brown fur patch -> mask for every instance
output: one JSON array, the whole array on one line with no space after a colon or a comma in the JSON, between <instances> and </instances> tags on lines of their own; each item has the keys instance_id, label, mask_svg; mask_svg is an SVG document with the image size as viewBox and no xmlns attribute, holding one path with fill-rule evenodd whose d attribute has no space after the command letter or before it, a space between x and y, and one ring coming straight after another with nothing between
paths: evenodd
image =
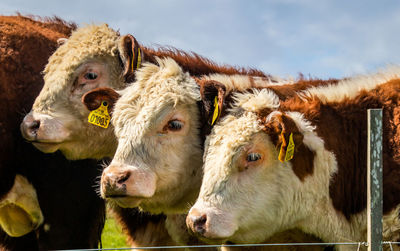
<instances>
[{"instance_id":1,"label":"brown fur patch","mask_svg":"<svg viewBox=\"0 0 400 251\"><path fill-rule=\"evenodd\" d=\"M314 157L315 153L311 151L308 147L303 144L303 140L304 136L299 130L295 123L291 118L286 115L282 114L277 115L270 121L265 120L268 115L271 111L270 109L266 109L261 111L258 115L260 121L264 126L264 130L270 137L277 149L283 149L285 155L287 145L283 145L289 141L290 134L292 134L295 147L293 159L290 160L294 172L299 179L303 181L306 176L312 175L313 171L313 165Z\"/></svg>"},{"instance_id":2,"label":"brown fur patch","mask_svg":"<svg viewBox=\"0 0 400 251\"><path fill-rule=\"evenodd\" d=\"M332 178L330 182L330 194L334 207L350 220L351 215L361 212L366 208L366 182L367 150L367 109L378 108L384 108L383 125L383 162L384 168L383 172L384 183L383 187L384 193L384 213L391 211L400 201L398 196L400 189L398 182L400 178L400 165L399 156L400 140L395 141L400 138L399 122L400 80L393 80L368 92L362 91L352 100L346 99L342 102L322 104L318 99L310 99L305 102L296 97L288 100L281 105L281 110L297 111L301 113L316 126L317 134L325 141L325 148L335 154L338 164L338 171Z\"/></svg>"},{"instance_id":3,"label":"brown fur patch","mask_svg":"<svg viewBox=\"0 0 400 251\"><path fill-rule=\"evenodd\" d=\"M305 79L305 78L301 76L301 78L293 84L287 85L283 85L269 86L268 88L273 91L274 91L277 96L282 100L285 100L286 98L296 96L297 92L305 90L312 87L331 85L335 85L340 81L336 79L321 80L319 79Z\"/></svg>"},{"instance_id":4,"label":"brown fur patch","mask_svg":"<svg viewBox=\"0 0 400 251\"><path fill-rule=\"evenodd\" d=\"M100 106L102 101L106 101L108 104L108 110L109 114L111 114L113 110L114 105L119 98L120 96L116 91L111 88L105 87L100 87L102 88L97 88L89 91L83 95L81 99L83 104L87 107L89 111L95 110L96 109Z\"/></svg>"},{"instance_id":5,"label":"brown fur patch","mask_svg":"<svg viewBox=\"0 0 400 251\"><path fill-rule=\"evenodd\" d=\"M124 232L127 236L127 240L130 245L138 247L141 246L159 246L160 244L165 245L176 245L176 243L172 240L167 231L165 225L166 215L152 215L148 213L139 211L139 209L135 208L122 208L117 206L113 206L111 211L110 211L121 225Z\"/></svg>"}]
</instances>

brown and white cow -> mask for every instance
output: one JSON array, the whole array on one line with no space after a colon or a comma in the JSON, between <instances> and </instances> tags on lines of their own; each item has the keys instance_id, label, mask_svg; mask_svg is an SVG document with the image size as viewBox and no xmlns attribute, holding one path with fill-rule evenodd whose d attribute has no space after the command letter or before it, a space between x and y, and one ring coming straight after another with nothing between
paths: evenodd
<instances>
[{"instance_id":1,"label":"brown and white cow","mask_svg":"<svg viewBox=\"0 0 400 251\"><path fill-rule=\"evenodd\" d=\"M260 242L276 233L295 227L319 237L326 242L357 242L366 241L367 226L366 222L367 108L384 108L383 125L384 206L383 231L384 240L398 241L400 237L400 187L398 183L400 175L400 79L395 72L400 70L395 67L390 70L374 76L345 81L339 85L312 89L300 96L280 101L277 95L269 90L253 90L233 96L234 104L227 115L214 127L206 142L203 167L204 175L199 197L187 216L187 224L194 232L206 239L239 243ZM354 246L338 246L339 250L354 249Z\"/></svg>"},{"instance_id":2,"label":"brown and white cow","mask_svg":"<svg viewBox=\"0 0 400 251\"><path fill-rule=\"evenodd\" d=\"M51 54L57 47L57 40L61 37L68 36L76 26L72 23L68 23L56 17L52 18L18 16L0 16L0 170L0 250L4 251L69 249L76 248L96 248L100 240L100 236L104 223L105 204L103 200L99 198L93 188L95 179L101 172L98 168L100 164L92 160L70 161L60 154L44 155L21 137L19 127L25 112L30 109L43 84L41 72Z\"/></svg>"}]
</instances>

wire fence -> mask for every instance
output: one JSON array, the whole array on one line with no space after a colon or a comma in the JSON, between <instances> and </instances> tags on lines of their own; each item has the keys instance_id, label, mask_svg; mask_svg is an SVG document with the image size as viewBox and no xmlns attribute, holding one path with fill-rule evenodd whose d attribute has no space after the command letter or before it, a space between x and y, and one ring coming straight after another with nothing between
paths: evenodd
<instances>
[{"instance_id":1,"label":"wire fence","mask_svg":"<svg viewBox=\"0 0 400 251\"><path fill-rule=\"evenodd\" d=\"M143 247L138 247L116 248L109 248L87 249L74 249L52 250L55 251L78 251L76 250L85 251L98 251L133 250L141 250L164 249L180 249L203 248L210 248L233 247L266 247L289 246L329 246L342 245L355 246L359 251L361 247L368 247L370 243L366 242L334 242L332 243L279 243L257 244L234 244L212 245L202 245L180 246L165 246ZM383 246L390 245L390 250L394 250L393 247L395 245L400 245L400 242L383 241L381 244Z\"/></svg>"},{"instance_id":2,"label":"wire fence","mask_svg":"<svg viewBox=\"0 0 400 251\"><path fill-rule=\"evenodd\" d=\"M224 247L261 247L294 246L328 246L345 245L354 246L358 251L362 247L368 247L368 250L374 250L372 251L382 250L382 246L386 246L389 245L390 250L394 250L392 246L400 244L399 242L382 241L382 186L372 187L368 184L368 189L371 192L368 197L369 204L367 209L368 213L368 242L352 242L318 243L279 243L257 244L234 244L212 245L173 246L141 247L119 248L78 249L58 250L59 251L74 251L78 250L85 251L138 250L167 249L217 248ZM382 110L376 109L377 110L368 111L368 121L371 115L371 121L372 128L368 127L368 133L373 132L373 135L369 139L371 138L373 144L368 143L369 150L374 149L374 155L372 154L369 162L375 165L368 164L368 172L372 169L371 177L373 178L373 183L368 179L368 183L382 184L382 154L381 150L382 140L382 129L381 125L382 121ZM367 153L370 157L370 152ZM376 142L378 142L378 148Z\"/></svg>"}]
</instances>

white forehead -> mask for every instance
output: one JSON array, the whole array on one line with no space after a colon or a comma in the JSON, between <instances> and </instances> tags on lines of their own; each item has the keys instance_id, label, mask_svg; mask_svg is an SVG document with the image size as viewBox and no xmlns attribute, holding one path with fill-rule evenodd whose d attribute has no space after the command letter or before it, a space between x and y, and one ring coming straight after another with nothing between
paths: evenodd
<instances>
[{"instance_id":1,"label":"white forehead","mask_svg":"<svg viewBox=\"0 0 400 251\"><path fill-rule=\"evenodd\" d=\"M117 136L125 131L128 123L132 130L134 128L144 130L152 125L152 123L166 107L175 107L178 105L192 105L197 103L200 99L199 87L195 81L189 74L184 72L178 64L169 57L164 59L157 59L158 65L147 63L137 71L136 76L137 80L124 90L122 95L115 105L112 122L115 127L115 131Z\"/></svg>"},{"instance_id":2,"label":"white forehead","mask_svg":"<svg viewBox=\"0 0 400 251\"><path fill-rule=\"evenodd\" d=\"M45 75L45 80L53 75L54 72L59 71L71 72L87 58L98 57L108 55L113 56L117 56L117 46L119 35L117 32L110 28L105 24L100 25L88 25L78 29L72 33L67 42L60 46L50 58L48 63L44 71Z\"/></svg>"},{"instance_id":3,"label":"white forehead","mask_svg":"<svg viewBox=\"0 0 400 251\"><path fill-rule=\"evenodd\" d=\"M233 108L229 110L229 114L214 126L210 134L207 138L205 146L205 153L204 157L205 165L205 172L209 172L221 175L223 173L227 174L231 165L232 158L240 151L241 147L250 143L254 134L262 131L263 127L260 123L256 112L265 108L275 109L279 107L279 98L271 91L266 89L259 90L254 89L252 93L238 93L233 96L234 101ZM219 170L223 165L225 170ZM230 163L219 163L222 161L228 162ZM220 162L217 164L213 163L216 161Z\"/></svg>"},{"instance_id":4,"label":"white forehead","mask_svg":"<svg viewBox=\"0 0 400 251\"><path fill-rule=\"evenodd\" d=\"M219 153L221 155L223 150L224 152L222 156L232 155L234 153L233 149L236 149L243 145L247 144L255 133L259 132L262 128L258 121L256 114L249 112L244 112L240 117L236 117L233 115L228 115L219 123L215 125L211 133L207 138L206 145L206 157L218 148L220 148Z\"/></svg>"}]
</instances>

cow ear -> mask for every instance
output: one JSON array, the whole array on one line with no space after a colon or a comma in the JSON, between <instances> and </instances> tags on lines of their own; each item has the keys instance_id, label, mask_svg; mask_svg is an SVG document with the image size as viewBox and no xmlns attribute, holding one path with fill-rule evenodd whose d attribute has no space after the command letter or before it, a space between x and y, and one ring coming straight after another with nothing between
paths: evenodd
<instances>
[{"instance_id":1,"label":"cow ear","mask_svg":"<svg viewBox=\"0 0 400 251\"><path fill-rule=\"evenodd\" d=\"M129 34L120 38L118 48L121 60L124 68L123 75L126 82L133 82L135 77L135 72L140 66L143 59L143 54L139 44L135 38Z\"/></svg>"},{"instance_id":2,"label":"cow ear","mask_svg":"<svg viewBox=\"0 0 400 251\"><path fill-rule=\"evenodd\" d=\"M200 85L200 90L202 106L202 114L203 118L209 126L213 126L217 122L221 115L224 111L224 104L226 92L226 88L222 83L212 80L198 80L198 84Z\"/></svg>"},{"instance_id":3,"label":"cow ear","mask_svg":"<svg viewBox=\"0 0 400 251\"><path fill-rule=\"evenodd\" d=\"M277 148L279 152L278 159L282 162L288 161L294 158L295 154L299 148L303 146L303 135L298 128L293 119L286 115L280 112L273 112L267 122L264 129L271 138L273 142Z\"/></svg>"},{"instance_id":4,"label":"cow ear","mask_svg":"<svg viewBox=\"0 0 400 251\"><path fill-rule=\"evenodd\" d=\"M119 98L120 96L114 89L108 88L97 88L85 93L82 97L82 103L86 106L89 111L95 110L95 109L99 108L102 103L103 102L107 102L108 110L108 111L111 116L113 109L114 105Z\"/></svg>"}]
</instances>

